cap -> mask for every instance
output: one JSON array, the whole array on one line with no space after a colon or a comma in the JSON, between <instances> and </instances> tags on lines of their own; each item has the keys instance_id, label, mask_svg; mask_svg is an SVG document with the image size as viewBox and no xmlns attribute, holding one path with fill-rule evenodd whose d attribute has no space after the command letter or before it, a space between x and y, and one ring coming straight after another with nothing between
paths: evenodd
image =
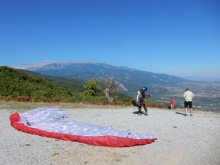
<instances>
[{"instance_id":1,"label":"cap","mask_svg":"<svg viewBox=\"0 0 220 165\"><path fill-rule=\"evenodd\" d=\"M146 92L147 90L147 86L144 86L143 88Z\"/></svg>"}]
</instances>

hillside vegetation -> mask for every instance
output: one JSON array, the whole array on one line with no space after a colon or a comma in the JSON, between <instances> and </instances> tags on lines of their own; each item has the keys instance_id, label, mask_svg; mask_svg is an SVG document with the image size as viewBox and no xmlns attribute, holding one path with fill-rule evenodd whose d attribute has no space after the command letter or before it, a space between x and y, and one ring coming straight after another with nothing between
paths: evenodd
<instances>
[{"instance_id":1,"label":"hillside vegetation","mask_svg":"<svg viewBox=\"0 0 220 165\"><path fill-rule=\"evenodd\" d=\"M52 83L59 86L69 90L71 91L82 92L84 91L83 83L84 85L85 81L77 79L68 78L53 76L49 76L34 72L26 70L17 70L24 73L28 73L30 75L36 76L44 79L47 80Z\"/></svg>"},{"instance_id":2,"label":"hillside vegetation","mask_svg":"<svg viewBox=\"0 0 220 165\"><path fill-rule=\"evenodd\" d=\"M55 83L50 82L50 81L40 77L32 75L28 73L24 73L20 71L4 66L0 68L0 78L1 76L0 83L0 95L1 99L11 100L22 101L68 101L72 102L73 101L77 101L77 97L78 92L72 91L71 91L60 86Z\"/></svg>"},{"instance_id":3,"label":"hillside vegetation","mask_svg":"<svg viewBox=\"0 0 220 165\"><path fill-rule=\"evenodd\" d=\"M114 91L109 93L113 100L114 101L109 101L105 94L101 91L99 84L104 85L109 83L108 81L104 82L96 79L93 79L87 82L83 82L83 81L65 78L47 76L32 72L23 70L13 69L6 66L0 66L0 99L6 101L15 101L38 102L68 102L72 103L75 102L95 104L99 104L106 105L104 104L119 105L131 105L132 97L122 93ZM156 107L165 107L161 104L155 104L149 101L149 105Z\"/></svg>"}]
</instances>

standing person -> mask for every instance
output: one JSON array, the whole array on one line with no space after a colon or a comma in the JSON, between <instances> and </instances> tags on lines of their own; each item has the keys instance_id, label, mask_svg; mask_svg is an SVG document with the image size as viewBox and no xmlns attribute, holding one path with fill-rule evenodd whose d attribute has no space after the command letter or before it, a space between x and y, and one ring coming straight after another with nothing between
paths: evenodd
<instances>
[{"instance_id":1,"label":"standing person","mask_svg":"<svg viewBox=\"0 0 220 165\"><path fill-rule=\"evenodd\" d=\"M137 92L138 95L137 96L139 104L138 107L138 114L141 115L141 111L142 105L145 111L145 115L148 115L148 109L146 105L146 103L144 99L148 98L149 97L151 96L146 94L147 88L145 85L144 87Z\"/></svg>"},{"instance_id":2,"label":"standing person","mask_svg":"<svg viewBox=\"0 0 220 165\"><path fill-rule=\"evenodd\" d=\"M183 95L184 100L185 99L184 103L185 111L185 116L187 116L187 110L189 106L190 109L190 116L194 116L192 114L192 99L194 98L194 94L188 89L190 88L186 88L186 90Z\"/></svg>"},{"instance_id":3,"label":"standing person","mask_svg":"<svg viewBox=\"0 0 220 165\"><path fill-rule=\"evenodd\" d=\"M171 98L170 101L170 109L173 109L174 107L175 102L174 98Z\"/></svg>"}]
</instances>

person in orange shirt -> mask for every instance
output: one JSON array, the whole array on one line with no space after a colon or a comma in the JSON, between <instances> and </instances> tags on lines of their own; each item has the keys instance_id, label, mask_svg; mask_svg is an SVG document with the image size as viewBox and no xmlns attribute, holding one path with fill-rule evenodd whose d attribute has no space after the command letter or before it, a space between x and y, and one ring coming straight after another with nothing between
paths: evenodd
<instances>
[{"instance_id":1,"label":"person in orange shirt","mask_svg":"<svg viewBox=\"0 0 220 165\"><path fill-rule=\"evenodd\" d=\"M174 107L175 102L174 98L171 98L170 101L170 108L173 109Z\"/></svg>"}]
</instances>

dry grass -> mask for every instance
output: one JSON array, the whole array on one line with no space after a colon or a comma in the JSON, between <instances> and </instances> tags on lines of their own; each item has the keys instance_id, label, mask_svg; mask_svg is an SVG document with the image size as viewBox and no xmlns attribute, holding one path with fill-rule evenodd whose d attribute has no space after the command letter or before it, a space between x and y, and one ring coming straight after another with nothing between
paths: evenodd
<instances>
[{"instance_id":1,"label":"dry grass","mask_svg":"<svg viewBox=\"0 0 220 165\"><path fill-rule=\"evenodd\" d=\"M14 110L18 112L23 112L36 108L40 107L49 108L58 108L66 110L69 109L104 109L115 109L119 108L132 107L137 108L132 105L125 105L121 106L117 105L98 105L92 104L74 103L63 103L61 102L57 103L39 102L25 102L7 101L0 101L0 110ZM185 112L184 109L175 108L172 110L162 107L154 106L147 104L147 107L150 108L156 108L165 110L169 111L180 112L178 113L183 113ZM193 110L193 114L200 113L208 113L207 111L197 110ZM208 112L211 113L213 112ZM220 113L219 111L218 114Z\"/></svg>"},{"instance_id":2,"label":"dry grass","mask_svg":"<svg viewBox=\"0 0 220 165\"><path fill-rule=\"evenodd\" d=\"M3 101L0 101L0 111L1 109L12 110L16 110L20 112L26 111L29 110L40 107L50 107L54 108L69 109L86 108L91 108L89 109L98 108L121 108L124 106L120 106L102 105L93 105L89 104L73 103L57 103L39 102L19 102L11 101L7 102ZM125 105L124 107L126 107Z\"/></svg>"}]
</instances>

